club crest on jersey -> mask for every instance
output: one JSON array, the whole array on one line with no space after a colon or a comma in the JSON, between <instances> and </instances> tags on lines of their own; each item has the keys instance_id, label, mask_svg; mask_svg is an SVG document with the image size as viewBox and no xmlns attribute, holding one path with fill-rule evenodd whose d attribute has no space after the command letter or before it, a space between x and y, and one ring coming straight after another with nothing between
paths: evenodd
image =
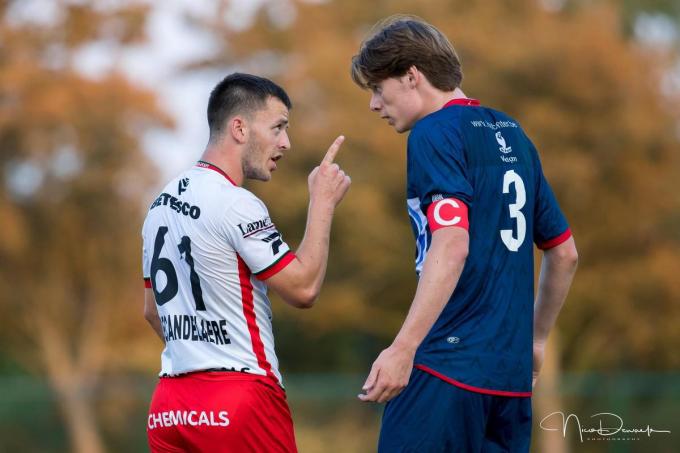
<instances>
[{"instance_id":1,"label":"club crest on jersey","mask_svg":"<svg viewBox=\"0 0 680 453\"><path fill-rule=\"evenodd\" d=\"M189 183L189 178L184 178L178 181L178 195L180 195L185 191L187 190Z\"/></svg>"},{"instance_id":2,"label":"club crest on jersey","mask_svg":"<svg viewBox=\"0 0 680 453\"><path fill-rule=\"evenodd\" d=\"M495 133L495 137L499 145L499 150L502 154L499 157L503 162L512 164L517 162L518 158L515 156L509 156L503 155L512 152L512 147L506 146L506 142L500 131Z\"/></svg>"},{"instance_id":3,"label":"club crest on jersey","mask_svg":"<svg viewBox=\"0 0 680 453\"><path fill-rule=\"evenodd\" d=\"M274 225L270 217L266 217L266 218L252 222L244 224L242 223L237 225L241 232L243 238L246 238L255 234L261 231L264 231L274 227Z\"/></svg>"},{"instance_id":4,"label":"club crest on jersey","mask_svg":"<svg viewBox=\"0 0 680 453\"><path fill-rule=\"evenodd\" d=\"M506 142L505 139L500 131L496 132L495 137L499 145L499 149L502 153L506 154L511 152L512 148L506 146Z\"/></svg>"}]
</instances>

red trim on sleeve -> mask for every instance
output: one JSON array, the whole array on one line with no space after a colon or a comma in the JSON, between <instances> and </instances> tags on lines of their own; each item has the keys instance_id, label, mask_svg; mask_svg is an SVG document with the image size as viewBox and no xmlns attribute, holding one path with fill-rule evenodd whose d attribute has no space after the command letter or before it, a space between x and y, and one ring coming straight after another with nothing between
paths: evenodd
<instances>
[{"instance_id":1,"label":"red trim on sleeve","mask_svg":"<svg viewBox=\"0 0 680 453\"><path fill-rule=\"evenodd\" d=\"M414 367L428 373L445 381L446 382L469 391L490 395L500 396L521 397L531 397L533 392L519 392L505 391L486 389L468 385L455 380L423 365L417 364Z\"/></svg>"},{"instance_id":2,"label":"red trim on sleeve","mask_svg":"<svg viewBox=\"0 0 680 453\"><path fill-rule=\"evenodd\" d=\"M272 277L278 273L297 257L295 254L289 251L282 257L276 262L269 267L259 273L255 274L256 278L262 281Z\"/></svg>"},{"instance_id":3,"label":"red trim on sleeve","mask_svg":"<svg viewBox=\"0 0 680 453\"><path fill-rule=\"evenodd\" d=\"M448 227L459 227L469 231L468 208L466 204L460 200L455 198L446 198L430 204L427 210L427 215L428 223L431 233L441 228Z\"/></svg>"},{"instance_id":4,"label":"red trim on sleeve","mask_svg":"<svg viewBox=\"0 0 680 453\"><path fill-rule=\"evenodd\" d=\"M252 350L257 360L259 367L265 371L266 375L278 383L278 380L272 371L271 365L267 360L263 342L261 337L259 328L257 324L256 315L254 307L253 286L250 279L251 275L251 271L241 257L237 253L239 276L241 291L243 311L251 339Z\"/></svg>"},{"instance_id":5,"label":"red trim on sleeve","mask_svg":"<svg viewBox=\"0 0 680 453\"><path fill-rule=\"evenodd\" d=\"M150 278L144 278L144 287L149 289L153 287L152 286Z\"/></svg>"},{"instance_id":6,"label":"red trim on sleeve","mask_svg":"<svg viewBox=\"0 0 680 453\"><path fill-rule=\"evenodd\" d=\"M567 240L572 236L570 228L567 228L567 230L558 236L540 244L537 244L538 248L542 250L546 250L557 246L561 244Z\"/></svg>"}]
</instances>

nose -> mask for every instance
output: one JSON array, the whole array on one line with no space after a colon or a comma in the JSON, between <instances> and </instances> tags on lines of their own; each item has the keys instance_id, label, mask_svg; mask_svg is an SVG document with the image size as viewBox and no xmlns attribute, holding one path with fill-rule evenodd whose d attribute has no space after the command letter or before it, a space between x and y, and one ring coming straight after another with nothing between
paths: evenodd
<instances>
[{"instance_id":1,"label":"nose","mask_svg":"<svg viewBox=\"0 0 680 453\"><path fill-rule=\"evenodd\" d=\"M278 145L279 150L289 150L291 145L288 135L287 131L284 130Z\"/></svg>"},{"instance_id":2,"label":"nose","mask_svg":"<svg viewBox=\"0 0 680 453\"><path fill-rule=\"evenodd\" d=\"M378 112L380 111L382 107L382 103L380 97L377 93L373 92L370 99L369 106L370 110L375 111L373 112Z\"/></svg>"}]
</instances>

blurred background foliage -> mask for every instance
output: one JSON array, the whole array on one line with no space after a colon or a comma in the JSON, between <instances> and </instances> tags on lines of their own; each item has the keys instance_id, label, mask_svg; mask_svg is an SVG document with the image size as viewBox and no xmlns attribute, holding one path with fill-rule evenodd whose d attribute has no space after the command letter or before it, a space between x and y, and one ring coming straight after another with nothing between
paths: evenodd
<instances>
[{"instance_id":1,"label":"blurred background foliage","mask_svg":"<svg viewBox=\"0 0 680 453\"><path fill-rule=\"evenodd\" d=\"M680 364L680 151L680 3L672 0L518 0L511 2L416 0L259 1L253 23L236 27L228 17L237 2L215 1L213 14L186 14L185 21L214 40L214 52L189 63L181 71L240 69L271 77L287 89L294 103L291 118L292 149L269 184L248 184L266 203L278 227L293 247L301 240L307 209L307 175L336 135L348 136L338 160L354 181L334 220L328 279L315 309L296 312L273 296L277 349L287 383L301 451L373 451L380 408L360 405L354 398L375 355L389 344L403 320L415 288L413 245L405 207L405 141L368 109L368 94L351 84L348 62L374 23L389 14L409 13L421 16L446 32L463 60L465 94L517 118L540 149L544 169L572 226L581 260L574 286L559 320L550 373L536 395L540 408L627 411L641 423L678 421L678 371ZM116 44L106 57L116 62L116 50L144 42L153 2L53 1L49 20L18 20L21 0L0 0L0 433L0 451L145 451L144 420L162 347L141 316L140 230L146 207L162 184L161 162L153 162L144 148L144 135L159 128L172 129L178 120L161 107L158 91L139 84L117 65L98 79L78 71L74 56L84 45L105 40ZM673 451L665 438L654 444L581 445L572 439L561 445L536 444L535 452L572 448L576 451ZM191 158L198 158L206 143L195 143Z\"/></svg>"}]
</instances>

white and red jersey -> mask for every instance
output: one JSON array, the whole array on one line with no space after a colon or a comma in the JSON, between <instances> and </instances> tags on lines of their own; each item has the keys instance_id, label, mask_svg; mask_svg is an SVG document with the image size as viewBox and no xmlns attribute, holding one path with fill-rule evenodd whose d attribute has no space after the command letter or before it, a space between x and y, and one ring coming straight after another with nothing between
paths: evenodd
<instances>
[{"instance_id":1,"label":"white and red jersey","mask_svg":"<svg viewBox=\"0 0 680 453\"><path fill-rule=\"evenodd\" d=\"M143 228L143 274L147 287L153 288L166 345L161 358L161 375L174 375L202 370L223 369L266 375L281 384L272 330L272 313L265 280L278 272L293 260L294 256L271 220L266 207L255 195L233 183L226 173L211 164L201 162L170 182L150 207Z\"/></svg>"}]
</instances>

